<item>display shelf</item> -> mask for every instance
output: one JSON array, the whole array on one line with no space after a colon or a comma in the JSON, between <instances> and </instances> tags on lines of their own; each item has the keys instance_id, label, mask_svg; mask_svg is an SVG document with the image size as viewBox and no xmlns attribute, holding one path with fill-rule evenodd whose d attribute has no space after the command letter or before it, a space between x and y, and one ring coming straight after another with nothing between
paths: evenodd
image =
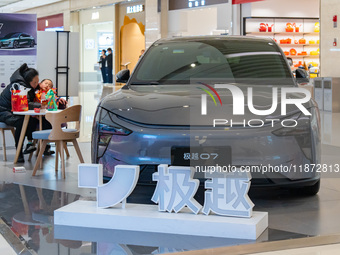
<instances>
[{"instance_id":1,"label":"display shelf","mask_svg":"<svg viewBox=\"0 0 340 255\"><path fill-rule=\"evenodd\" d=\"M319 55L286 55L286 57L289 57L293 59L304 58L319 58Z\"/></svg>"},{"instance_id":2,"label":"display shelf","mask_svg":"<svg viewBox=\"0 0 340 255\"><path fill-rule=\"evenodd\" d=\"M254 35L255 36L260 35L263 36L261 35L266 36L272 36L276 33L272 32L248 32L245 34L250 35Z\"/></svg>"},{"instance_id":3,"label":"display shelf","mask_svg":"<svg viewBox=\"0 0 340 255\"><path fill-rule=\"evenodd\" d=\"M293 48L298 52L307 52L308 55L285 55L297 61L311 61L319 63L320 55L309 55L310 52L315 50L320 47L318 43L310 44L307 42L312 41L316 42L320 39L319 24L319 18L289 17L243 17L243 35L247 36L270 37L276 41L283 51L288 52ZM291 38L291 44L280 43L281 40L286 40ZM300 40L304 38L306 42L302 44L295 44L294 42ZM289 29L294 29L294 32L286 32L287 27ZM266 32L260 32L259 29L263 30L267 30ZM295 32L295 29L299 29L299 32ZM269 27L271 31L267 33Z\"/></svg>"},{"instance_id":4,"label":"display shelf","mask_svg":"<svg viewBox=\"0 0 340 255\"><path fill-rule=\"evenodd\" d=\"M265 35L297 35L301 36L306 35L319 35L319 33L317 32L246 32L247 36L248 34L251 35L262 35L260 36Z\"/></svg>"},{"instance_id":5,"label":"display shelf","mask_svg":"<svg viewBox=\"0 0 340 255\"><path fill-rule=\"evenodd\" d=\"M284 46L291 47L298 47L309 46L314 47L312 46L317 47L320 45L318 44L282 44L278 43L278 45L282 46L280 47L286 47Z\"/></svg>"}]
</instances>

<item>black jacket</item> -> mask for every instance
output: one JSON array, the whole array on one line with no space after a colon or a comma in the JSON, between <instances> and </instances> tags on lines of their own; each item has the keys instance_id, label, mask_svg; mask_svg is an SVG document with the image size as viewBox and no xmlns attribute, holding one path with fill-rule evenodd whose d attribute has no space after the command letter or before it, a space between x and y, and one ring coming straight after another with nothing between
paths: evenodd
<instances>
[{"instance_id":1,"label":"black jacket","mask_svg":"<svg viewBox=\"0 0 340 255\"><path fill-rule=\"evenodd\" d=\"M27 93L27 97L29 105L32 105L35 97L35 90L25 81L20 72L18 68L12 75L10 79L10 84L6 86L6 87L2 92L0 95L0 121L2 122L6 122L7 124L11 124L12 123L8 123L7 118L13 117L13 115L11 111L11 88L14 83L17 83L31 90Z\"/></svg>"},{"instance_id":2,"label":"black jacket","mask_svg":"<svg viewBox=\"0 0 340 255\"><path fill-rule=\"evenodd\" d=\"M102 56L100 56L100 59L98 63L100 64L100 67L106 67L106 56L105 58Z\"/></svg>"},{"instance_id":3,"label":"black jacket","mask_svg":"<svg viewBox=\"0 0 340 255\"><path fill-rule=\"evenodd\" d=\"M113 64L112 53L108 55L107 56L106 58L107 64L108 69L112 69L113 68Z\"/></svg>"}]
</instances>

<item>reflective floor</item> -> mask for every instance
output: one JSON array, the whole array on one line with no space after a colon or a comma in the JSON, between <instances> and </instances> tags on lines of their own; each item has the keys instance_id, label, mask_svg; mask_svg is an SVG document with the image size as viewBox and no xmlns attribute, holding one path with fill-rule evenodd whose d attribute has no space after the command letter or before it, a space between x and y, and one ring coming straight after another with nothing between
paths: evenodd
<instances>
[{"instance_id":1,"label":"reflective floor","mask_svg":"<svg viewBox=\"0 0 340 255\"><path fill-rule=\"evenodd\" d=\"M70 156L66 164L66 180L62 179L60 172L54 173L54 156L44 157L43 171L39 171L35 177L31 176L35 158L22 164L27 169L26 173L13 173L14 147L9 147L7 153L8 161L4 162L0 152L0 215L11 227L16 234L22 236L31 249L32 253L53 255L54 254L156 254L253 243L255 241L233 239L213 238L202 238L190 236L165 235L140 233L128 231L106 231L95 229L53 227L53 210L79 199L95 199L95 191L90 189L82 189L77 187L77 168L79 162L73 147L69 145ZM321 183L321 189L317 196L307 197L292 194L288 191L283 189L251 189L250 196L255 205L254 210L269 212L269 229L263 233L256 242L283 240L340 233L340 223L339 219L340 205L340 180L338 174L324 174ZM79 97L71 97L71 104L83 104L83 113L81 127L80 147L86 163L90 163L90 144L93 118L97 104L102 96L113 92L116 88L112 86L104 86L100 83L80 83ZM340 113L333 113L322 112L322 163L331 164L339 164L340 146ZM143 187L138 187L134 196L137 200ZM313 253L290 253L271 253L274 254L315 254ZM328 255L332 253L319 253Z\"/></svg>"}]
</instances>

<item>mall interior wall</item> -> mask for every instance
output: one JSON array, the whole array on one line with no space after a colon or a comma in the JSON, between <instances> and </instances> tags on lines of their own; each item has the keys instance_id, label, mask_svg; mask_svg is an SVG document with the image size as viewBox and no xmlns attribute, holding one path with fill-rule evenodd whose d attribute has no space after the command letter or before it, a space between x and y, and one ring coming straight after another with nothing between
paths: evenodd
<instances>
[{"instance_id":1,"label":"mall interior wall","mask_svg":"<svg viewBox=\"0 0 340 255\"><path fill-rule=\"evenodd\" d=\"M339 0L322 0L321 10L320 14L321 24L320 30L321 36L320 57L321 77L340 77L340 24L337 25L337 27L334 27L333 22L333 16L337 15L339 21L340 17L340 4ZM335 39L337 42L336 46L333 45Z\"/></svg>"},{"instance_id":2,"label":"mall interior wall","mask_svg":"<svg viewBox=\"0 0 340 255\"><path fill-rule=\"evenodd\" d=\"M189 9L191 8L169 11L168 14L168 37L185 36L210 35L217 35L222 33L231 32L231 16L232 8L229 2L225 4L212 5L206 7Z\"/></svg>"}]
</instances>

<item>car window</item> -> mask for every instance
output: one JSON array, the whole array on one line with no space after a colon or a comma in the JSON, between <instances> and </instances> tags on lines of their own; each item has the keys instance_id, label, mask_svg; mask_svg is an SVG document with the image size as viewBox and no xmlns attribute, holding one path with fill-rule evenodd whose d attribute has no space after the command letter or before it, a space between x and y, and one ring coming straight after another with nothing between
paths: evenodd
<instances>
[{"instance_id":1,"label":"car window","mask_svg":"<svg viewBox=\"0 0 340 255\"><path fill-rule=\"evenodd\" d=\"M272 83L273 79L289 81L291 86L293 80L290 71L285 60L276 44L258 40L203 40L201 41L184 41L155 44L150 48L134 72L131 80L131 84L189 84L191 79L227 79L233 82L240 82L255 83L259 80Z\"/></svg>"},{"instance_id":2,"label":"car window","mask_svg":"<svg viewBox=\"0 0 340 255\"><path fill-rule=\"evenodd\" d=\"M2 38L5 39L16 38L21 34L19 33L10 33L5 36Z\"/></svg>"}]
</instances>

